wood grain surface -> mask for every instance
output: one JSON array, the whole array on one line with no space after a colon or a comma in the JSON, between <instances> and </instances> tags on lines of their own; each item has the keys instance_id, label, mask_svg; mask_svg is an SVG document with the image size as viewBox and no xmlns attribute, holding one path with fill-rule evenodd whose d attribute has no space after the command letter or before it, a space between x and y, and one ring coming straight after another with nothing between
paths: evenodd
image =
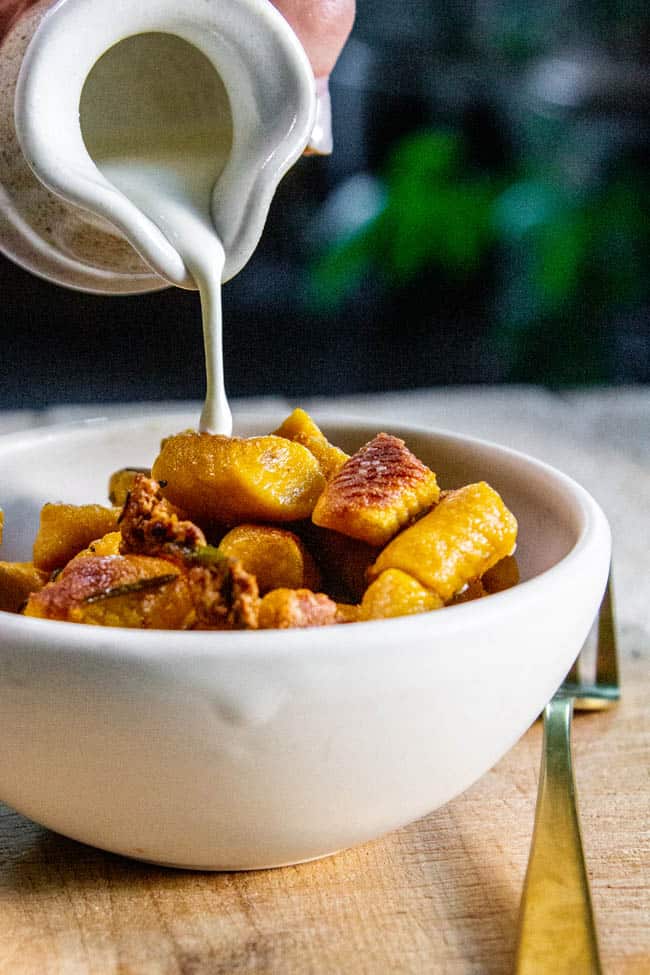
<instances>
[{"instance_id":1,"label":"wood grain surface","mask_svg":"<svg viewBox=\"0 0 650 975\"><path fill-rule=\"evenodd\" d=\"M494 769L462 796L426 818L374 842L321 861L290 868L237 874L190 873L149 866L97 851L47 831L5 807L0 807L0 973L7 975L234 975L241 973L443 973L453 975L496 975L511 972L518 905L532 824L542 728L537 723ZM578 716L574 726L574 749L584 837L606 971L612 975L639 975L650 970L650 920L648 796L648 656L632 654L625 659L623 704L613 713Z\"/></svg>"},{"instance_id":2,"label":"wood grain surface","mask_svg":"<svg viewBox=\"0 0 650 975\"><path fill-rule=\"evenodd\" d=\"M420 821L363 846L314 863L268 871L217 874L176 871L137 863L78 844L48 831L0 804L0 975L238 975L245 972L296 975L431 973L442 975L499 975L512 971L517 914L532 827L541 743L541 725L537 722L497 766L460 797ZM517 445L528 417L532 452L570 467L603 502L615 527L623 699L619 707L608 713L578 715L574 724L574 755L584 837L605 970L609 975L640 975L650 971L649 665L647 508L650 495L650 458L638 441L639 418L647 415L648 398L641 398L636 413L629 403L604 409L583 398L583 419L590 416L595 440L580 439L569 422L566 404L548 409L544 396L530 393L504 403L502 417L495 392L491 401L458 397L448 426L474 423L474 432L490 435L486 415ZM444 401L439 394L383 403L392 415L409 422L425 407L424 424ZM611 420L623 411L620 429L636 430L627 449L616 448L619 427ZM376 396L352 411L378 410ZM17 428L28 423L13 415L9 423ZM645 507L646 523L638 520Z\"/></svg>"}]
</instances>

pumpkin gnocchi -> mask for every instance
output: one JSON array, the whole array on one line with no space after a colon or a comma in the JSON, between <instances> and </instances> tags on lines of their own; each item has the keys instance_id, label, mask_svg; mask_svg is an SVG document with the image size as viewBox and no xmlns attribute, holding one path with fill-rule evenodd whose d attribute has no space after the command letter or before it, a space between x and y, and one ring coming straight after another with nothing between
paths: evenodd
<instances>
[{"instance_id":1,"label":"pumpkin gnocchi","mask_svg":"<svg viewBox=\"0 0 650 975\"><path fill-rule=\"evenodd\" d=\"M95 625L151 629L286 629L377 620L431 611L483 598L517 584L519 577L514 553L518 523L497 492L484 481L441 492L437 474L418 459L401 439L382 432L350 456L328 440L305 410L295 410L271 435L246 438L228 437L188 431L165 438L151 469L122 469L110 475L107 505L45 504L30 563L0 562L0 609L33 617Z\"/></svg>"}]
</instances>

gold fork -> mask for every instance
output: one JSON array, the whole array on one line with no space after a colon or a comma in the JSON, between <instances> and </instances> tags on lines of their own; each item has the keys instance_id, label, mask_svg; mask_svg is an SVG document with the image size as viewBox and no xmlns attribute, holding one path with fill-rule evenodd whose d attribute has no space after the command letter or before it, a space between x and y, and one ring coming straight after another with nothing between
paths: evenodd
<instances>
[{"instance_id":1,"label":"gold fork","mask_svg":"<svg viewBox=\"0 0 650 975\"><path fill-rule=\"evenodd\" d=\"M611 577L610 573L598 618L596 670L595 683L580 681L581 652L564 682L546 707L544 714L544 739L533 836L521 904L515 969L516 975L597 975L602 972L589 885L581 839L572 766L570 735L573 709L598 710L612 707L620 697Z\"/></svg>"}]
</instances>

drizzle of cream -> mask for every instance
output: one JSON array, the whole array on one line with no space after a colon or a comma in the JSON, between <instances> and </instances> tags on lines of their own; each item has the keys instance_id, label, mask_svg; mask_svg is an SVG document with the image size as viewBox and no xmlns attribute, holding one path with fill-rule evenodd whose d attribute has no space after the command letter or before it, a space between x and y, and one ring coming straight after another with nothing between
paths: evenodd
<instances>
[{"instance_id":1,"label":"drizzle of cream","mask_svg":"<svg viewBox=\"0 0 650 975\"><path fill-rule=\"evenodd\" d=\"M232 435L232 417L226 394L223 361L221 285L225 254L212 219L212 193L228 158L232 142L232 118L225 86L206 57L189 43L174 35L156 33L136 35L114 46L95 65L84 86L80 106L80 119L83 137L91 157L104 176L159 227L182 258L201 299L206 369L206 396L198 427L205 432ZM179 333L179 351L184 339Z\"/></svg>"}]
</instances>

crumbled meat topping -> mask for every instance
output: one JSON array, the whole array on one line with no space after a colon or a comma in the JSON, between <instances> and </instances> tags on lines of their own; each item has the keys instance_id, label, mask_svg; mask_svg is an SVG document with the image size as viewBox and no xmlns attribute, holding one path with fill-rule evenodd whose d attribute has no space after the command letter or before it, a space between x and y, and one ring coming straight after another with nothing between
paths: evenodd
<instances>
[{"instance_id":1,"label":"crumbled meat topping","mask_svg":"<svg viewBox=\"0 0 650 975\"><path fill-rule=\"evenodd\" d=\"M119 524L122 537L120 548L121 554L178 555L206 544L204 535L200 528L190 521L182 519L177 511L163 496L158 482L142 474L137 474L123 509Z\"/></svg>"},{"instance_id":2,"label":"crumbled meat topping","mask_svg":"<svg viewBox=\"0 0 650 975\"><path fill-rule=\"evenodd\" d=\"M193 565L188 571L188 581L194 606L197 614L195 628L200 629L226 628L257 629L259 600L257 581L255 576L245 571L240 561L227 559L213 566Z\"/></svg>"}]
</instances>

